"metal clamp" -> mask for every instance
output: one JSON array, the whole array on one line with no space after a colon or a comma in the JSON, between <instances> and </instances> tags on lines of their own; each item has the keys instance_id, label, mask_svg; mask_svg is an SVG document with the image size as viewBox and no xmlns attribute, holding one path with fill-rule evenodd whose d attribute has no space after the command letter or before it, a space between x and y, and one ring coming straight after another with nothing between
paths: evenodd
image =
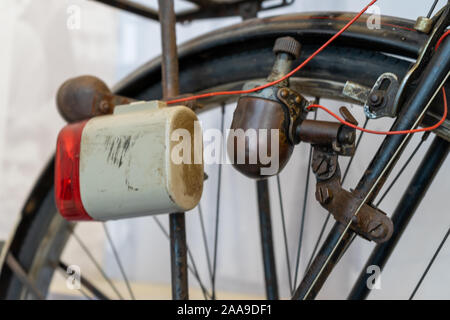
<instances>
[{"instance_id":1,"label":"metal clamp","mask_svg":"<svg viewBox=\"0 0 450 320\"><path fill-rule=\"evenodd\" d=\"M373 119L383 117L395 117L397 114L397 109L395 103L395 99L399 86L398 78L395 74L391 73L383 73L376 81L367 98L367 100L364 106L364 111L367 117Z\"/></svg>"},{"instance_id":2,"label":"metal clamp","mask_svg":"<svg viewBox=\"0 0 450 320\"><path fill-rule=\"evenodd\" d=\"M360 205L361 199L353 193L342 188L341 181L341 175L336 153L329 147L324 147L315 145L313 151L312 169L315 174L317 179L315 196L318 202L333 215L336 220L345 225L352 221L350 228L355 232L366 239L381 243L386 241L391 237L393 230L393 223L385 213L378 209L374 208L367 204L363 205L356 216L353 214Z\"/></svg>"}]
</instances>

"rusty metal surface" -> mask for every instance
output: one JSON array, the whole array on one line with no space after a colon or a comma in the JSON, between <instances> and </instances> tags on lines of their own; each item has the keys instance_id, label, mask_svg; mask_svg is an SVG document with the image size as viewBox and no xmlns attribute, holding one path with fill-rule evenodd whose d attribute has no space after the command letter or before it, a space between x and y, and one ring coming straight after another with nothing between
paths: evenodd
<instances>
[{"instance_id":1,"label":"rusty metal surface","mask_svg":"<svg viewBox=\"0 0 450 320\"><path fill-rule=\"evenodd\" d=\"M287 132L289 140L293 144L298 143L295 137L296 129L297 126L302 123L303 120L306 119L308 102L304 97L297 92L293 90L288 87L284 88L280 88L277 92L277 98L287 107L289 119L288 123Z\"/></svg>"},{"instance_id":2,"label":"rusty metal surface","mask_svg":"<svg viewBox=\"0 0 450 320\"><path fill-rule=\"evenodd\" d=\"M342 124L335 122L315 120L304 120L301 125L297 127L297 134L300 140L300 141L317 145L317 144L324 145L331 145L337 141Z\"/></svg>"},{"instance_id":3,"label":"rusty metal surface","mask_svg":"<svg viewBox=\"0 0 450 320\"><path fill-rule=\"evenodd\" d=\"M360 204L361 200L357 195L342 188L341 181L341 175L336 153L330 148L314 146L312 168L317 178L316 191L316 198L319 203L332 214L337 221L344 225L348 224L352 219L351 229L365 238L380 243L387 241L393 233L393 225L391 220L381 211L366 204L362 206L357 216L353 215Z\"/></svg>"},{"instance_id":4,"label":"rusty metal surface","mask_svg":"<svg viewBox=\"0 0 450 320\"><path fill-rule=\"evenodd\" d=\"M68 122L75 122L87 119L96 116L112 113L115 105L127 104L136 100L113 94L102 80L92 76L81 76L70 79L63 83L59 89L57 95L57 104L58 110L62 117Z\"/></svg>"},{"instance_id":5,"label":"rusty metal surface","mask_svg":"<svg viewBox=\"0 0 450 320\"><path fill-rule=\"evenodd\" d=\"M370 92L367 100L364 106L364 111L367 117L373 119L383 117L396 117L398 112L398 106L395 105L395 101L396 95L399 89L399 84L397 75L390 72L388 72L380 75L372 88Z\"/></svg>"}]
</instances>

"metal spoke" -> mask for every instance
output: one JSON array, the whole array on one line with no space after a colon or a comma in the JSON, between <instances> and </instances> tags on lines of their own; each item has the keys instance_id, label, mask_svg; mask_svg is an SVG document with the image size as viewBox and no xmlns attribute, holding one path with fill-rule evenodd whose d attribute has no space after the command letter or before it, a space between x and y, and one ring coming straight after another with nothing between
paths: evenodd
<instances>
[{"instance_id":1,"label":"metal spoke","mask_svg":"<svg viewBox=\"0 0 450 320\"><path fill-rule=\"evenodd\" d=\"M306 209L309 190L310 172L311 163L312 159L312 146L310 146L309 151L308 163L307 167L307 171L305 183L303 203L302 209L301 222L299 234L299 238L297 250L295 270L294 281L294 286L298 285L297 284L297 280L299 271L299 267L301 254L304 226L306 214ZM317 109L314 110L314 120L318 119L317 118ZM320 99L316 98L314 103L319 104L320 103ZM294 288L291 289L291 295L294 291Z\"/></svg>"},{"instance_id":2,"label":"metal spoke","mask_svg":"<svg viewBox=\"0 0 450 320\"><path fill-rule=\"evenodd\" d=\"M102 223L104 231L107 237L108 242L113 252L114 257L117 264L119 268L126 285L128 291L133 301L134 299L135 301L135 297L129 282L128 277L127 277L120 258L113 241L108 229L106 225L106 223Z\"/></svg>"},{"instance_id":3,"label":"metal spoke","mask_svg":"<svg viewBox=\"0 0 450 320\"><path fill-rule=\"evenodd\" d=\"M45 299L44 295L43 295L32 280L27 273L16 259L11 253L8 253L6 257L6 263L10 269L16 275L19 280L28 290L30 292L34 295L36 299L42 300Z\"/></svg>"},{"instance_id":4,"label":"metal spoke","mask_svg":"<svg viewBox=\"0 0 450 320\"><path fill-rule=\"evenodd\" d=\"M212 284L212 300L216 299L216 293L215 288L216 280L217 258L218 236L219 224L220 202L221 180L222 169L222 165L219 163L218 174L218 184L217 188L216 207L216 214L215 229L214 242L213 261ZM222 105L221 110L221 131L223 134L224 128L224 121L225 105ZM222 152L223 145L221 145L220 153L219 158L221 162Z\"/></svg>"},{"instance_id":5,"label":"metal spoke","mask_svg":"<svg viewBox=\"0 0 450 320\"><path fill-rule=\"evenodd\" d=\"M315 244L314 249L310 257L307 267L307 269L309 268L317 251L319 245L322 239L325 230L329 220L331 216L331 213L328 213L326 218L321 228L321 230ZM342 178L341 183L343 185L345 181L351 165L353 161L354 157L359 146L362 138L364 134L363 130L359 136L355 146L355 152L353 156L352 155L347 165ZM363 125L363 128L366 128L370 119L368 118L367 117Z\"/></svg>"},{"instance_id":6,"label":"metal spoke","mask_svg":"<svg viewBox=\"0 0 450 320\"><path fill-rule=\"evenodd\" d=\"M206 233L206 230L204 222L202 209L201 207L201 203L199 203L198 206L199 216L202 234L202 238L203 240L205 252L207 263L210 279L212 284L213 279L213 275L211 261L208 244Z\"/></svg>"},{"instance_id":7,"label":"metal spoke","mask_svg":"<svg viewBox=\"0 0 450 320\"><path fill-rule=\"evenodd\" d=\"M100 264L95 258L89 249L84 243L74 230L70 229L72 230L72 234L80 246L89 258L96 268L101 274L102 276L109 285L120 299L122 300L124 299L117 288L111 280L106 274L105 272L100 265Z\"/></svg>"},{"instance_id":8,"label":"metal spoke","mask_svg":"<svg viewBox=\"0 0 450 320\"><path fill-rule=\"evenodd\" d=\"M411 154L400 170L386 190L380 198L376 205L378 207L384 199L385 197L390 191L404 171L416 154L424 142L428 137L430 133L431 132L425 132L422 137L421 140Z\"/></svg>"},{"instance_id":9,"label":"metal spoke","mask_svg":"<svg viewBox=\"0 0 450 320\"><path fill-rule=\"evenodd\" d=\"M199 273L192 255L188 246L187 247L187 251L189 259L191 260L192 266L188 264L188 269L193 275L199 284L201 288L203 295L206 301L211 296L207 291L203 283L200 278ZM168 240L170 240L170 235L161 222L156 216L153 216L154 221L156 222L160 229Z\"/></svg>"},{"instance_id":10,"label":"metal spoke","mask_svg":"<svg viewBox=\"0 0 450 320\"><path fill-rule=\"evenodd\" d=\"M430 18L439 0L434 0L434 1L427 15L427 18Z\"/></svg>"},{"instance_id":11,"label":"metal spoke","mask_svg":"<svg viewBox=\"0 0 450 320\"><path fill-rule=\"evenodd\" d=\"M84 290L80 288L80 289L77 290L81 293L82 297L83 296L88 300L93 300L93 298L88 295Z\"/></svg>"},{"instance_id":12,"label":"metal spoke","mask_svg":"<svg viewBox=\"0 0 450 320\"><path fill-rule=\"evenodd\" d=\"M306 269L309 269L317 251L322 238L331 215L332 214L328 213L324 222L322 225L321 230L319 234L318 238L315 244L313 251L311 255Z\"/></svg>"},{"instance_id":13,"label":"metal spoke","mask_svg":"<svg viewBox=\"0 0 450 320\"><path fill-rule=\"evenodd\" d=\"M352 163L354 159L354 155L355 155L360 143L364 133L362 130L358 138L357 142L355 146L355 152L353 156L352 155L346 167L344 174L343 174L341 183L343 184L344 183L350 168ZM364 130L365 129L370 119L368 118L367 117L364 123L363 126Z\"/></svg>"},{"instance_id":14,"label":"metal spoke","mask_svg":"<svg viewBox=\"0 0 450 320\"><path fill-rule=\"evenodd\" d=\"M441 242L434 254L432 258L426 268L419 281L414 289L414 290L409 298L409 300L412 300L414 297L417 291L421 285L424 279L431 267L439 253L445 243L447 239L450 234L450 227L447 232Z\"/></svg>"},{"instance_id":15,"label":"metal spoke","mask_svg":"<svg viewBox=\"0 0 450 320\"><path fill-rule=\"evenodd\" d=\"M281 190L281 186L280 179L279 175L276 176L277 181L278 193L280 205L281 218L284 240L285 251L287 268L288 276L289 286L291 293L292 293L294 289L293 287L291 269L290 263L290 259L288 243L286 227L284 209Z\"/></svg>"}]
</instances>

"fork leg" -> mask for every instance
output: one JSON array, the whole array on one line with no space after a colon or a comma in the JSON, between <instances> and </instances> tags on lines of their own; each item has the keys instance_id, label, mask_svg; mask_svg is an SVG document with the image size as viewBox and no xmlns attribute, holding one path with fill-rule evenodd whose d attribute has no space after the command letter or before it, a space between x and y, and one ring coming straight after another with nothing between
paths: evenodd
<instances>
[{"instance_id":1,"label":"fork leg","mask_svg":"<svg viewBox=\"0 0 450 320\"><path fill-rule=\"evenodd\" d=\"M365 272L370 265L377 265L382 271L390 256L407 225L425 195L435 176L441 167L449 152L450 143L439 137L435 137L431 145L396 208L392 216L392 220L394 224L394 232L391 238L386 242L376 246L366 264L354 286L348 298L351 300L365 299L370 292L366 282L371 274Z\"/></svg>"},{"instance_id":2,"label":"fork leg","mask_svg":"<svg viewBox=\"0 0 450 320\"><path fill-rule=\"evenodd\" d=\"M265 277L266 293L267 299L271 300L275 300L279 299L277 279L275 260L272 231L270 203L268 188L268 180L257 180L257 191L259 215L260 227L261 241L263 257L264 273Z\"/></svg>"},{"instance_id":3,"label":"fork leg","mask_svg":"<svg viewBox=\"0 0 450 320\"><path fill-rule=\"evenodd\" d=\"M179 93L178 68L178 59L176 41L176 23L173 0L158 0L159 6L159 13L161 24L162 54L162 80L163 98L166 99L177 96ZM184 213L172 213L169 215L170 231L171 264L172 282L172 298L175 300L185 300L189 298L188 293L187 251L185 224L185 217Z\"/></svg>"}]
</instances>

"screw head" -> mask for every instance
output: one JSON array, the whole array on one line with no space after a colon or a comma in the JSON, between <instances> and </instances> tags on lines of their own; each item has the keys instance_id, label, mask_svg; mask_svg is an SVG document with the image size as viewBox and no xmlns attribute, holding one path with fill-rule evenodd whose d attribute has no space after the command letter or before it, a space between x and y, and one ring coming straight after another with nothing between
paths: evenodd
<instances>
[{"instance_id":1,"label":"screw head","mask_svg":"<svg viewBox=\"0 0 450 320\"><path fill-rule=\"evenodd\" d=\"M319 187L316 191L316 199L322 204L326 204L330 202L333 196L331 189L330 189L326 187Z\"/></svg>"},{"instance_id":2,"label":"screw head","mask_svg":"<svg viewBox=\"0 0 450 320\"><path fill-rule=\"evenodd\" d=\"M379 223L373 222L369 224L369 232L373 237L378 239L384 237L386 232L385 228L382 223L378 222Z\"/></svg>"},{"instance_id":3,"label":"screw head","mask_svg":"<svg viewBox=\"0 0 450 320\"><path fill-rule=\"evenodd\" d=\"M370 105L373 107L378 107L382 105L384 100L384 99L383 95L377 92L375 92L371 94L369 98Z\"/></svg>"},{"instance_id":4,"label":"screw head","mask_svg":"<svg viewBox=\"0 0 450 320\"><path fill-rule=\"evenodd\" d=\"M99 108L100 112L104 113L108 113L110 108L109 109L109 105L107 101L106 100L102 100L99 105Z\"/></svg>"}]
</instances>

